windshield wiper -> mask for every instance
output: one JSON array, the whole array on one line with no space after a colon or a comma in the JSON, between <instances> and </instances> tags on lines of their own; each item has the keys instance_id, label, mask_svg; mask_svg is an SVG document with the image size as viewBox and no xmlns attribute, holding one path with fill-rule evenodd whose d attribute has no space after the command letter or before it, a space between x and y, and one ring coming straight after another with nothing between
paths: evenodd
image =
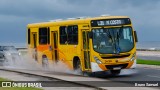
<instances>
[{"instance_id":1,"label":"windshield wiper","mask_svg":"<svg viewBox=\"0 0 160 90\"><path fill-rule=\"evenodd\" d=\"M120 28L118 32L117 30L117 38L116 38L118 41L119 44L119 39L121 36L122 32L121 31L123 30L123 26L121 27Z\"/></svg>"},{"instance_id":2,"label":"windshield wiper","mask_svg":"<svg viewBox=\"0 0 160 90\"><path fill-rule=\"evenodd\" d=\"M117 44L116 41L117 41L115 36L113 35L115 35L115 31L113 30L112 29L110 33L110 30L107 29L107 34L109 38L110 38L112 42L113 50L114 50L113 53L117 53L116 54L120 52L119 48L117 48ZM112 36L111 34L112 31Z\"/></svg>"},{"instance_id":3,"label":"windshield wiper","mask_svg":"<svg viewBox=\"0 0 160 90\"><path fill-rule=\"evenodd\" d=\"M114 50L115 50L114 53L119 54L121 50L120 46L119 45L119 40L121 36L122 32L121 32L123 29L123 25L122 28L121 26L119 30L112 30L112 36L110 30L107 29L107 36L111 39Z\"/></svg>"},{"instance_id":4,"label":"windshield wiper","mask_svg":"<svg viewBox=\"0 0 160 90\"><path fill-rule=\"evenodd\" d=\"M119 40L121 36L122 32L121 31L123 30L123 26L121 27L120 28L116 33L116 35L117 35L115 39L117 40L114 40L118 43L115 43L116 53L119 54L121 50L120 46L119 45Z\"/></svg>"},{"instance_id":5,"label":"windshield wiper","mask_svg":"<svg viewBox=\"0 0 160 90\"><path fill-rule=\"evenodd\" d=\"M112 43L113 46L113 41L114 43L112 36L110 32L111 31L107 29L107 36L111 39Z\"/></svg>"},{"instance_id":6,"label":"windshield wiper","mask_svg":"<svg viewBox=\"0 0 160 90\"><path fill-rule=\"evenodd\" d=\"M114 32L113 30L113 35L112 37L111 33L109 29L106 29L107 33L107 35L109 38L110 39L111 39L112 46L114 49L113 53L117 52L116 51L115 49L116 49L115 45Z\"/></svg>"}]
</instances>

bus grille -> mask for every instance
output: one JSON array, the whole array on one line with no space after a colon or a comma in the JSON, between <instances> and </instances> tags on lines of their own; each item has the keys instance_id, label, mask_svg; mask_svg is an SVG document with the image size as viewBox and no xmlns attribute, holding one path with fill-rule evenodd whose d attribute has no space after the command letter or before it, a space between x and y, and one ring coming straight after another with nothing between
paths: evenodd
<instances>
[{"instance_id":1,"label":"bus grille","mask_svg":"<svg viewBox=\"0 0 160 90\"><path fill-rule=\"evenodd\" d=\"M121 67L121 69L125 68L129 65L127 64L119 64L117 65L108 65L104 66L108 69L111 69L112 71L112 69L117 67Z\"/></svg>"},{"instance_id":2,"label":"bus grille","mask_svg":"<svg viewBox=\"0 0 160 90\"><path fill-rule=\"evenodd\" d=\"M122 58L129 57L131 55L130 54L126 55L119 55L121 56L117 55L105 57L100 57L104 59L109 59Z\"/></svg>"}]
</instances>

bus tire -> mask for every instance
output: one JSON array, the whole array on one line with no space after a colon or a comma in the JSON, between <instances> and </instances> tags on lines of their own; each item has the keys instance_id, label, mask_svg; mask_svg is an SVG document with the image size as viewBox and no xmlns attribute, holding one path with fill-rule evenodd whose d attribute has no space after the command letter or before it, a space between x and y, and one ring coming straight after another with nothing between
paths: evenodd
<instances>
[{"instance_id":1,"label":"bus tire","mask_svg":"<svg viewBox=\"0 0 160 90\"><path fill-rule=\"evenodd\" d=\"M89 72L86 74L90 77L96 77L96 72Z\"/></svg>"},{"instance_id":2,"label":"bus tire","mask_svg":"<svg viewBox=\"0 0 160 90\"><path fill-rule=\"evenodd\" d=\"M122 70L112 70L110 71L113 76L119 75L121 71Z\"/></svg>"},{"instance_id":3,"label":"bus tire","mask_svg":"<svg viewBox=\"0 0 160 90\"><path fill-rule=\"evenodd\" d=\"M42 55L42 67L45 69L49 67L48 59L46 55Z\"/></svg>"},{"instance_id":4,"label":"bus tire","mask_svg":"<svg viewBox=\"0 0 160 90\"><path fill-rule=\"evenodd\" d=\"M74 70L78 72L80 75L84 75L82 69L81 68L81 64L80 60L76 60L75 65L75 66Z\"/></svg>"}]
</instances>

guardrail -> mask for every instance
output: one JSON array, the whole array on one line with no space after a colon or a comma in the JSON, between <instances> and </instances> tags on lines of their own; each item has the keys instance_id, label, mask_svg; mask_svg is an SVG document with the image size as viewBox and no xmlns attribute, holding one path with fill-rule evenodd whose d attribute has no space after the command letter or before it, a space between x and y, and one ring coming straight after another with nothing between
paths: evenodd
<instances>
[{"instance_id":1,"label":"guardrail","mask_svg":"<svg viewBox=\"0 0 160 90\"><path fill-rule=\"evenodd\" d=\"M160 51L160 49L137 49L137 51Z\"/></svg>"}]
</instances>

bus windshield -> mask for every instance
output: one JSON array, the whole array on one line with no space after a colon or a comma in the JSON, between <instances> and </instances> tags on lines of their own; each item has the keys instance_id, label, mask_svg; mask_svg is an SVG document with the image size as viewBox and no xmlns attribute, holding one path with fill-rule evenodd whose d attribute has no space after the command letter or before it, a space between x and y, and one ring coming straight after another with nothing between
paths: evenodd
<instances>
[{"instance_id":1,"label":"bus windshield","mask_svg":"<svg viewBox=\"0 0 160 90\"><path fill-rule=\"evenodd\" d=\"M129 50L133 49L134 45L133 35L132 32L132 28L130 27L125 27L121 26L123 27L108 28L104 28L92 29L93 37L93 48L96 52L104 54L116 54L131 51Z\"/></svg>"}]
</instances>

